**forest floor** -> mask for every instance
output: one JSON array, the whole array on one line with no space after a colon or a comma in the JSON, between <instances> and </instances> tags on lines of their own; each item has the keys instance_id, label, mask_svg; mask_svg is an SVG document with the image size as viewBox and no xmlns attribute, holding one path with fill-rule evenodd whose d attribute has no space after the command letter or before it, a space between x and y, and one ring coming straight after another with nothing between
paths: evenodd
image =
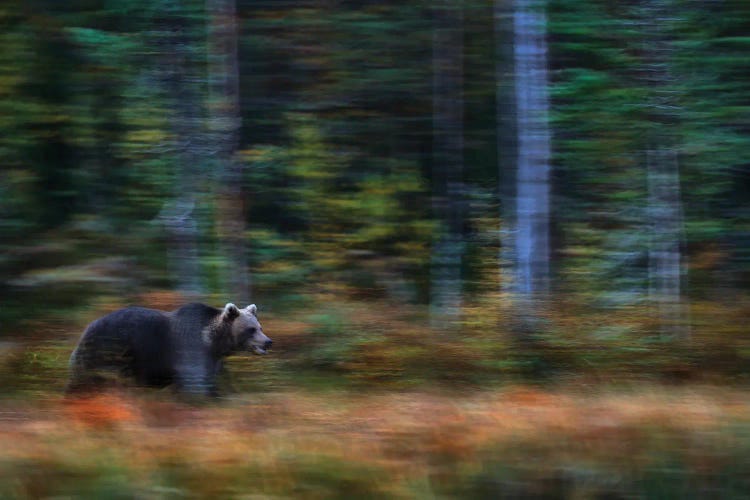
<instances>
[{"instance_id":1,"label":"forest floor","mask_svg":"<svg viewBox=\"0 0 750 500\"><path fill-rule=\"evenodd\" d=\"M0 404L0 498L40 498L49 496L147 498L442 498L533 497L592 498L607 494L614 498L745 497L750 491L750 399L746 390L714 386L639 386L606 390L584 386L550 391L519 385L490 390L462 391L400 391L357 393L350 391L280 391L238 396L213 404L186 404L163 392L137 393L115 392L69 401L60 397L34 401L5 401Z\"/></svg>"},{"instance_id":2,"label":"forest floor","mask_svg":"<svg viewBox=\"0 0 750 500\"><path fill-rule=\"evenodd\" d=\"M750 498L750 385L743 375L749 347L744 329L747 306L718 314L716 308L694 309L697 327L689 350L678 350L657 342L641 342L640 334L603 336L597 325L617 323L618 317L592 318L570 314L557 318L558 330L539 354L558 369L543 378L523 377L518 370L531 358L514 353L508 336L497 328L503 320L480 312L460 339L424 329L422 318L406 307L386 309L383 305L347 304L285 315L268 313L262 319L275 344L268 356L232 357L228 364L234 390L218 401L183 401L168 390L120 389L81 399L64 399L68 357L84 324L121 304L108 303L72 319L29 326L29 334L10 336L0 348L0 498L309 498L313 499L392 498ZM169 310L179 297L153 295L138 301ZM620 324L637 324L629 315Z\"/></svg>"}]
</instances>

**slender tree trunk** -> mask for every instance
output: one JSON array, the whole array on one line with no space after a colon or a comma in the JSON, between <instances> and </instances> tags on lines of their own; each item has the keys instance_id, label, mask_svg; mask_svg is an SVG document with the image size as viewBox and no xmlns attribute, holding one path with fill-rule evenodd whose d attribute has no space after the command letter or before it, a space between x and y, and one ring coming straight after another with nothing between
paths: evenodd
<instances>
[{"instance_id":1,"label":"slender tree trunk","mask_svg":"<svg viewBox=\"0 0 750 500\"><path fill-rule=\"evenodd\" d=\"M434 326L441 326L458 319L462 308L462 290L463 286L461 269L464 251L463 230L464 221L463 156L463 14L461 3L448 0L439 0L434 8L433 71L433 153L432 161L434 185L433 207L442 225L441 232L432 252L431 286L431 321Z\"/></svg>"},{"instance_id":2,"label":"slender tree trunk","mask_svg":"<svg viewBox=\"0 0 750 500\"><path fill-rule=\"evenodd\" d=\"M217 224L222 254L225 263L223 281L232 299L244 304L250 300L250 285L245 242L245 211L243 191L243 165L237 158L241 122L239 104L239 75L237 18L235 0L206 0L206 9L210 19L209 34L209 86L210 138L216 163L217 193Z\"/></svg>"},{"instance_id":3,"label":"slender tree trunk","mask_svg":"<svg viewBox=\"0 0 750 500\"><path fill-rule=\"evenodd\" d=\"M682 285L685 267L681 250L683 218L680 199L678 158L677 153L671 146L654 143L647 152L648 186L648 209L650 221L649 270L649 297L659 317L661 334L666 337L687 338L689 334L686 306L682 294Z\"/></svg>"},{"instance_id":4,"label":"slender tree trunk","mask_svg":"<svg viewBox=\"0 0 750 500\"><path fill-rule=\"evenodd\" d=\"M197 71L193 53L196 49L197 43L189 22L186 8L181 0L172 0L166 13L168 19L166 27L167 43L163 65L167 90L173 101L172 127L175 138L173 155L177 160L175 190L175 198L162 210L161 218L170 237L168 259L173 267L171 272L176 278L176 289L187 296L199 295L203 292L198 251L199 232L195 216L195 211L199 195L199 178L206 158L202 146L203 134L201 96L200 88L202 80Z\"/></svg>"},{"instance_id":5,"label":"slender tree trunk","mask_svg":"<svg viewBox=\"0 0 750 500\"><path fill-rule=\"evenodd\" d=\"M514 39L513 6L504 0L494 0L495 69L496 99L496 138L498 165L498 175L499 221L499 251L498 259L500 292L509 297L515 294L514 279L516 266L515 249L515 190L516 148L517 144L515 116L513 112L515 105L514 66L506 61L513 61L514 53L513 44L507 42Z\"/></svg>"},{"instance_id":6,"label":"slender tree trunk","mask_svg":"<svg viewBox=\"0 0 750 500\"><path fill-rule=\"evenodd\" d=\"M642 76L650 92L648 106L650 128L645 156L648 182L648 214L650 230L649 253L649 297L660 320L660 331L663 336L686 339L689 335L686 305L682 293L682 285L687 271L681 250L683 235L683 221L680 188L679 157L679 140L674 131L679 121L679 112L674 87L675 82L670 70L670 62L673 49L666 31L673 20L675 6L668 0L645 0L640 7L640 16L644 33L644 60Z\"/></svg>"},{"instance_id":7,"label":"slender tree trunk","mask_svg":"<svg viewBox=\"0 0 750 500\"><path fill-rule=\"evenodd\" d=\"M546 300L549 289L550 254L549 239L550 201L550 142L546 28L546 19L543 2L536 0L516 0L514 12L514 43L517 149L514 251L516 262L514 288L521 307L531 313Z\"/></svg>"}]
</instances>

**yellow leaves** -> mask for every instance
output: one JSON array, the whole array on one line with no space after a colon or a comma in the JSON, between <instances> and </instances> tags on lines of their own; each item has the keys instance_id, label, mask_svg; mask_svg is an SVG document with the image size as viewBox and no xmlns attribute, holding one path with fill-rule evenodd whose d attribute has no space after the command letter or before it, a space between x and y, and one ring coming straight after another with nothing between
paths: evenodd
<instances>
[{"instance_id":1,"label":"yellow leaves","mask_svg":"<svg viewBox=\"0 0 750 500\"><path fill-rule=\"evenodd\" d=\"M5 183L15 189L20 189L36 181L36 176L34 172L29 169L10 169L5 171Z\"/></svg>"},{"instance_id":2,"label":"yellow leaves","mask_svg":"<svg viewBox=\"0 0 750 500\"><path fill-rule=\"evenodd\" d=\"M691 255L688 264L691 270L711 270L719 268L729 257L729 253L726 249L722 248L717 244L711 244Z\"/></svg>"},{"instance_id":3,"label":"yellow leaves","mask_svg":"<svg viewBox=\"0 0 750 500\"><path fill-rule=\"evenodd\" d=\"M10 96L14 91L24 80L24 76L20 74L7 72L8 73L0 73L0 96Z\"/></svg>"},{"instance_id":4,"label":"yellow leaves","mask_svg":"<svg viewBox=\"0 0 750 500\"><path fill-rule=\"evenodd\" d=\"M298 266L291 262L279 260L271 261L265 262L261 265L256 268L254 272L265 273L273 273L280 274L292 272L297 270Z\"/></svg>"},{"instance_id":5,"label":"yellow leaves","mask_svg":"<svg viewBox=\"0 0 750 500\"><path fill-rule=\"evenodd\" d=\"M258 147L256 148L239 150L237 153L241 159L250 164L256 162L272 160L277 153L276 149L265 147Z\"/></svg>"},{"instance_id":6,"label":"yellow leaves","mask_svg":"<svg viewBox=\"0 0 750 500\"><path fill-rule=\"evenodd\" d=\"M144 144L159 144L167 141L171 136L163 130L154 128L155 129L140 129L129 131L125 136L125 142Z\"/></svg>"}]
</instances>

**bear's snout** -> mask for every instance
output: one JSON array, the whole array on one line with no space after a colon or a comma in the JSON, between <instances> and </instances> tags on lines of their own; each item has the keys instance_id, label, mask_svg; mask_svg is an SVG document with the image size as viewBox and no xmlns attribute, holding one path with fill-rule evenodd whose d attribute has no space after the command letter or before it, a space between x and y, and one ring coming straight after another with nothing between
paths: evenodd
<instances>
[{"instance_id":1,"label":"bear's snout","mask_svg":"<svg viewBox=\"0 0 750 500\"><path fill-rule=\"evenodd\" d=\"M266 354L267 349L269 349L273 343L271 339L261 332L257 332L253 339L251 341L249 346L251 347L255 354Z\"/></svg>"}]
</instances>

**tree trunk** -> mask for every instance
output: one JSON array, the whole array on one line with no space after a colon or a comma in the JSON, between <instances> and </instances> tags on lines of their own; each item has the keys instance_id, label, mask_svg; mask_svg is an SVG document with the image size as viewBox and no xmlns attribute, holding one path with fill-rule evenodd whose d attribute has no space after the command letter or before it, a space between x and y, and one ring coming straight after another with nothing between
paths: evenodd
<instances>
[{"instance_id":1,"label":"tree trunk","mask_svg":"<svg viewBox=\"0 0 750 500\"><path fill-rule=\"evenodd\" d=\"M682 211L680 197L678 156L675 148L663 143L654 144L647 150L648 188L648 209L650 220L649 271L649 298L655 309L660 321L660 332L664 337L687 338L689 333L685 306L682 295L682 284L685 268L681 250L682 230Z\"/></svg>"},{"instance_id":2,"label":"tree trunk","mask_svg":"<svg viewBox=\"0 0 750 500\"><path fill-rule=\"evenodd\" d=\"M496 104L495 114L496 122L496 139L498 166L499 230L498 281L500 285L499 291L508 297L515 294L514 279L516 267L515 248L515 211L516 148L517 144L515 116L513 112L515 105L514 67L506 61L512 61L514 56L514 46L507 41L514 39L513 6L503 0L495 0L494 5L495 66Z\"/></svg>"},{"instance_id":3,"label":"tree trunk","mask_svg":"<svg viewBox=\"0 0 750 500\"><path fill-rule=\"evenodd\" d=\"M223 262L223 282L226 287L225 293L230 294L233 300L243 304L248 303L250 298L250 281L248 272L245 239L245 212L243 190L243 165L237 158L240 128L238 40L235 0L206 0L206 9L210 19L209 34L209 91L210 139L216 164L217 194L217 225Z\"/></svg>"},{"instance_id":4,"label":"tree trunk","mask_svg":"<svg viewBox=\"0 0 750 500\"><path fill-rule=\"evenodd\" d=\"M463 77L463 13L460 3L442 0L434 7L433 62L433 150L432 162L434 189L433 208L442 225L438 239L432 251L431 278L431 323L435 326L444 326L447 321L458 320L462 307L462 290L463 286L461 269L464 251L463 230L464 219L463 182L463 101L462 89Z\"/></svg>"},{"instance_id":5,"label":"tree trunk","mask_svg":"<svg viewBox=\"0 0 750 500\"><path fill-rule=\"evenodd\" d=\"M649 250L649 297L660 320L660 332L664 337L687 338L689 334L686 308L682 294L682 285L686 270L681 248L683 237L683 222L680 189L679 156L678 151L679 141L674 132L679 120L679 112L674 87L675 82L670 70L671 55L673 50L666 31L673 20L674 5L669 0L647 0L640 6L640 16L644 33L644 47L643 80L649 90L648 112L650 124L645 156L648 182L648 213L650 231Z\"/></svg>"},{"instance_id":6,"label":"tree trunk","mask_svg":"<svg viewBox=\"0 0 750 500\"><path fill-rule=\"evenodd\" d=\"M167 91L173 100L172 127L175 138L174 149L171 153L178 163L176 167L175 198L162 210L161 218L170 237L168 248L171 273L176 279L176 289L187 296L197 296L203 292L198 251L199 232L195 214L199 193L198 183L205 160L202 144L203 132L200 84L202 79L198 75L192 55L197 44L188 20L188 13L182 1L174 0L166 11L167 22L166 29L167 46L163 65Z\"/></svg>"},{"instance_id":7,"label":"tree trunk","mask_svg":"<svg viewBox=\"0 0 750 500\"><path fill-rule=\"evenodd\" d=\"M549 108L547 62L546 21L543 2L532 0L516 0L514 14L514 44L517 150L514 251L515 262L514 291L519 304L527 313L532 312L546 300L549 288L550 250L549 246L550 192L549 178L550 172L550 153Z\"/></svg>"}]
</instances>

